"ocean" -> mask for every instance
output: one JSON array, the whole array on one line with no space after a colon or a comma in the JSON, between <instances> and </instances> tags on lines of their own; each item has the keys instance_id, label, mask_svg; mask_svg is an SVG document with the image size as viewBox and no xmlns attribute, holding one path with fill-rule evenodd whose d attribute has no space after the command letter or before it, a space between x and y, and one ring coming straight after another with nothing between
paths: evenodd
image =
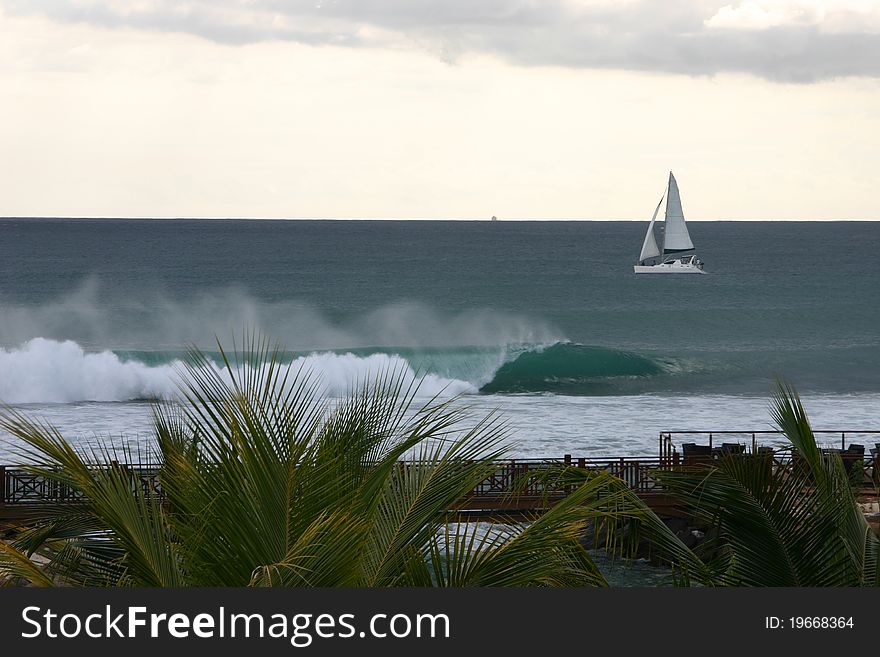
<instances>
[{"instance_id":1,"label":"ocean","mask_svg":"<svg viewBox=\"0 0 880 657\"><path fill-rule=\"evenodd\" d=\"M73 443L97 441L149 451L152 397L173 395L179 362L189 344L216 353L215 335L227 347L247 328L278 339L296 360L322 379L330 396L340 396L365 377L391 367L421 381L422 395L454 396L477 416L497 410L510 426L510 455L519 458L656 454L659 431L770 430L769 397L774 379L783 376L798 387L816 429L880 429L880 222L688 222L691 235L709 276L635 276L632 271L647 222L549 221L323 221L71 219L0 219L0 401L55 424ZM14 439L0 434L0 462L20 461Z\"/></svg>"}]
</instances>

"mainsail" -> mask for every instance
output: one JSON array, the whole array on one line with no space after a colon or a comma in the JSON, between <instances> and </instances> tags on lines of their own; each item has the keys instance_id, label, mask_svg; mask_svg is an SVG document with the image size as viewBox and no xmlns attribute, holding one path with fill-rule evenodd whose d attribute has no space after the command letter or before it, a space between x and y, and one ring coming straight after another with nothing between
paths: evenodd
<instances>
[{"instance_id":1,"label":"mainsail","mask_svg":"<svg viewBox=\"0 0 880 657\"><path fill-rule=\"evenodd\" d=\"M665 194L661 198L649 224L644 240L638 262L642 263L646 260L660 255L660 250L657 244L654 233L654 225L659 209L662 204Z\"/></svg>"},{"instance_id":2,"label":"mainsail","mask_svg":"<svg viewBox=\"0 0 880 657\"><path fill-rule=\"evenodd\" d=\"M671 253L690 250L694 248L688 232L684 217L677 183L671 171L670 171L668 187L663 253Z\"/></svg>"}]
</instances>

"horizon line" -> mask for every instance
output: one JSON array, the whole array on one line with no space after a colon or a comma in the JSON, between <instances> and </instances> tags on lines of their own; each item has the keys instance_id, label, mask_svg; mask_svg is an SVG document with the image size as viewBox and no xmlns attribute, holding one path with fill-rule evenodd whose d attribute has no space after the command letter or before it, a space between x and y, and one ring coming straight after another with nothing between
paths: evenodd
<instances>
[{"instance_id":1,"label":"horizon line","mask_svg":"<svg viewBox=\"0 0 880 657\"><path fill-rule=\"evenodd\" d=\"M187 221L299 221L402 221L425 222L435 221L484 222L633 222L650 222L648 218L617 218L521 217L499 218L495 220L491 217L307 217L275 217L227 216L179 216L131 215L127 216L117 215L9 215L0 217L0 221L21 219L26 220L58 219L65 220L124 220ZM798 222L802 223L815 222L829 223L860 222L879 222L880 218L814 218L810 219L794 218L703 218L686 220L690 222Z\"/></svg>"}]
</instances>

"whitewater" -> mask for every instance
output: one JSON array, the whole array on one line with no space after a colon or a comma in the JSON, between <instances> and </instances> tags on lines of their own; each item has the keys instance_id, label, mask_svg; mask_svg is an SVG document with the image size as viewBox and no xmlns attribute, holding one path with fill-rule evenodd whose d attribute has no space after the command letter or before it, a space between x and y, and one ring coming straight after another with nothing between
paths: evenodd
<instances>
[{"instance_id":1,"label":"whitewater","mask_svg":"<svg viewBox=\"0 0 880 657\"><path fill-rule=\"evenodd\" d=\"M132 360L124 360L111 351L89 353L73 341L59 342L35 337L18 349L0 350L0 398L9 404L38 403L113 402L143 400L179 399L179 386L187 378L183 360L173 360L167 364L151 365ZM312 374L320 383L322 392L329 397L341 397L357 389L359 385L385 372L393 372L408 387L417 383L421 395L430 397L442 394L450 396L476 392L476 388L468 382L448 379L429 373L417 375L407 362L400 357L381 354L359 357L351 353L315 353L295 358L288 364L292 371ZM219 362L213 366L220 372L223 368Z\"/></svg>"}]
</instances>

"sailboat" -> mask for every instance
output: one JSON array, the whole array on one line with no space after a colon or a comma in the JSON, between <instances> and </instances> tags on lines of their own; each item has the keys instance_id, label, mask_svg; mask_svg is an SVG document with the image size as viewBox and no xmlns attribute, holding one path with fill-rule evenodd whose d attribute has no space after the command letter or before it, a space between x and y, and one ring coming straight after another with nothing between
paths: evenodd
<instances>
[{"instance_id":1,"label":"sailboat","mask_svg":"<svg viewBox=\"0 0 880 657\"><path fill-rule=\"evenodd\" d=\"M670 171L667 189L661 197L650 222L644 239L638 263L634 267L635 274L650 273L687 273L704 274L703 263L696 256L683 214L678 186L672 172ZM664 228L660 247L655 239L654 227L657 216L665 198L666 201Z\"/></svg>"}]
</instances>

